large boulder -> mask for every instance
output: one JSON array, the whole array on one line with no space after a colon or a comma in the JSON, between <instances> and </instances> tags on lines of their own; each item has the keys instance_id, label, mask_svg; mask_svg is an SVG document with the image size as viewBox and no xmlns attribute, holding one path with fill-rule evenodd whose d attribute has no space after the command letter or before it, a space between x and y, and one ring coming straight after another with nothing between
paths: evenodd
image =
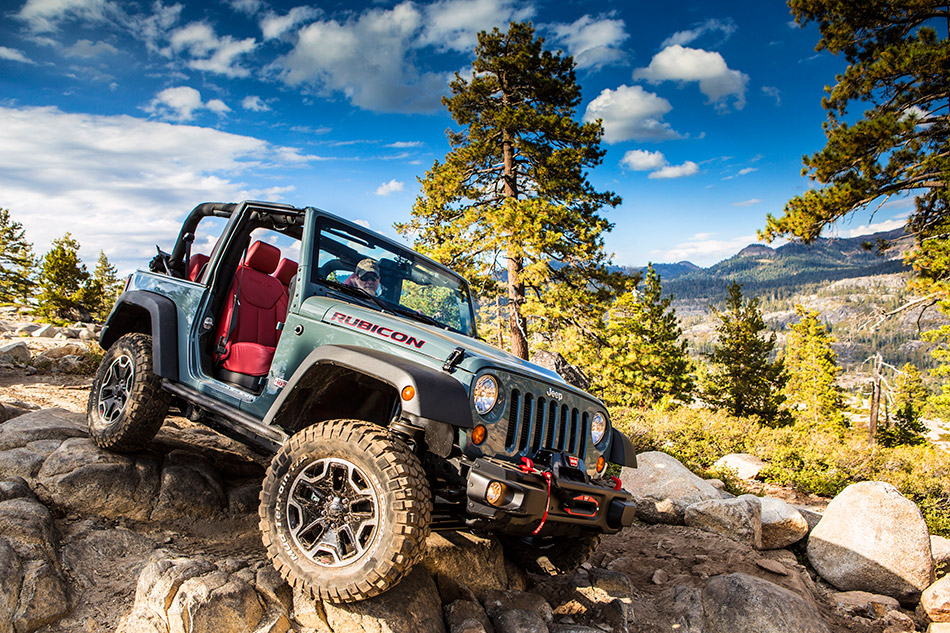
<instances>
[{"instance_id":1,"label":"large boulder","mask_svg":"<svg viewBox=\"0 0 950 633\"><path fill-rule=\"evenodd\" d=\"M950 622L950 576L945 576L937 581L923 592L921 598L921 606L931 620L935 622Z\"/></svg>"},{"instance_id":2,"label":"large boulder","mask_svg":"<svg viewBox=\"0 0 950 633\"><path fill-rule=\"evenodd\" d=\"M762 549L762 533L761 506L759 498L753 495L742 495L734 499L720 499L700 501L687 507L684 516L684 522L688 526L723 535L758 549Z\"/></svg>"},{"instance_id":3,"label":"large boulder","mask_svg":"<svg viewBox=\"0 0 950 633\"><path fill-rule=\"evenodd\" d=\"M937 578L950 574L950 539L936 535L931 535L931 550L934 561L935 572Z\"/></svg>"},{"instance_id":4,"label":"large boulder","mask_svg":"<svg viewBox=\"0 0 950 633\"><path fill-rule=\"evenodd\" d=\"M702 589L677 587L674 596L676 608L680 614L679 629L691 633L831 633L815 606L797 594L782 587L748 574L734 573L711 577Z\"/></svg>"},{"instance_id":5,"label":"large boulder","mask_svg":"<svg viewBox=\"0 0 950 633\"><path fill-rule=\"evenodd\" d=\"M31 360L31 353L26 343L20 341L0 346L0 362L6 362L18 364L29 364Z\"/></svg>"},{"instance_id":6,"label":"large boulder","mask_svg":"<svg viewBox=\"0 0 950 633\"><path fill-rule=\"evenodd\" d=\"M637 455L637 468L622 468L621 478L623 488L632 494L637 504L637 516L648 523L683 524L686 508L699 501L722 499L719 491L699 477L670 455L656 450Z\"/></svg>"},{"instance_id":7,"label":"large boulder","mask_svg":"<svg viewBox=\"0 0 950 633\"><path fill-rule=\"evenodd\" d=\"M444 598L468 598L467 592L471 592L478 600L483 600L485 593L489 590L509 587L504 555L500 544L495 538L485 538L461 532L437 532L428 537L426 545L426 556L422 563L435 580Z\"/></svg>"},{"instance_id":8,"label":"large boulder","mask_svg":"<svg viewBox=\"0 0 950 633\"><path fill-rule=\"evenodd\" d=\"M761 548L767 550L782 549L799 541L809 533L809 525L802 513L788 504L784 500L763 496L760 500L761 506L762 540Z\"/></svg>"},{"instance_id":9,"label":"large boulder","mask_svg":"<svg viewBox=\"0 0 950 633\"><path fill-rule=\"evenodd\" d=\"M745 480L751 480L756 478L763 468L765 468L768 464L759 458L753 455L745 453L732 453L722 457L714 463L713 468L717 470L726 471L731 471L737 478Z\"/></svg>"},{"instance_id":10,"label":"large boulder","mask_svg":"<svg viewBox=\"0 0 950 633\"><path fill-rule=\"evenodd\" d=\"M42 440L63 440L75 437L83 437L87 435L85 416L62 409L53 408L39 410L34 412L21 415L0 425L0 451L12 448L24 447L31 442Z\"/></svg>"},{"instance_id":11,"label":"large boulder","mask_svg":"<svg viewBox=\"0 0 950 633\"><path fill-rule=\"evenodd\" d=\"M883 482L862 482L849 486L830 502L821 520L808 538L807 555L814 569L826 580L842 591L859 590L888 595L908 604L916 603L922 591L932 583L934 575L929 533L919 508L891 485Z\"/></svg>"}]
</instances>

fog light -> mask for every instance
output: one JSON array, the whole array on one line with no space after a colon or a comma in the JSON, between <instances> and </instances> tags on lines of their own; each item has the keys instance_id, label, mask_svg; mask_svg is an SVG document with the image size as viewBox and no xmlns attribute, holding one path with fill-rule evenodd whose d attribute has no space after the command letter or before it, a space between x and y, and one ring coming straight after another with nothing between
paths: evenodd
<instances>
[{"instance_id":1,"label":"fog light","mask_svg":"<svg viewBox=\"0 0 950 633\"><path fill-rule=\"evenodd\" d=\"M475 445L481 445L485 440L487 436L487 432L486 427L482 425L478 425L473 429L471 437L472 441Z\"/></svg>"},{"instance_id":2,"label":"fog light","mask_svg":"<svg viewBox=\"0 0 950 633\"><path fill-rule=\"evenodd\" d=\"M506 489L505 485L497 481L493 481L488 487L486 493L486 499L489 504L497 506L502 504L504 501Z\"/></svg>"},{"instance_id":3,"label":"fog light","mask_svg":"<svg viewBox=\"0 0 950 633\"><path fill-rule=\"evenodd\" d=\"M596 466L596 470L598 473L603 471L606 465L605 457L601 456L597 458Z\"/></svg>"},{"instance_id":4,"label":"fog light","mask_svg":"<svg viewBox=\"0 0 950 633\"><path fill-rule=\"evenodd\" d=\"M401 392L401 396L404 401L409 401L413 399L415 395L415 391L414 387L410 385L403 388Z\"/></svg>"}]
</instances>

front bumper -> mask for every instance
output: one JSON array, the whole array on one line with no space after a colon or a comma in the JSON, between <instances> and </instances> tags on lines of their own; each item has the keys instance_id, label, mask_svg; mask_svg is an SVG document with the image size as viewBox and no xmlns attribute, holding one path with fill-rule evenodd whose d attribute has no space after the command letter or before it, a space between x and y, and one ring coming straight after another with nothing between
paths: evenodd
<instances>
[{"instance_id":1,"label":"front bumper","mask_svg":"<svg viewBox=\"0 0 950 633\"><path fill-rule=\"evenodd\" d=\"M529 534L544 521L543 536L568 526L607 533L614 533L634 523L635 507L628 492L592 483L583 471L564 469L546 469L550 478L550 494L545 476L539 472L527 472L515 465L487 458L480 458L473 461L467 477L467 512L474 517L490 521L505 532ZM504 485L505 493L496 505L490 504L485 497L491 482L499 482Z\"/></svg>"}]
</instances>

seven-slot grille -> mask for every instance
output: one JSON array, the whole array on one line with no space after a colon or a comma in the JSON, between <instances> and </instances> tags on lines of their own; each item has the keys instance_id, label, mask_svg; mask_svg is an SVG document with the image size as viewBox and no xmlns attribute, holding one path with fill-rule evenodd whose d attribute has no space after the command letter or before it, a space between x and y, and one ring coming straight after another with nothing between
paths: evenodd
<instances>
[{"instance_id":1,"label":"seven-slot grille","mask_svg":"<svg viewBox=\"0 0 950 633\"><path fill-rule=\"evenodd\" d=\"M532 455L542 448L569 453L583 458L586 452L587 440L589 429L589 414L554 400L528 393L524 394L516 389L511 392L506 439L506 452Z\"/></svg>"}]
</instances>

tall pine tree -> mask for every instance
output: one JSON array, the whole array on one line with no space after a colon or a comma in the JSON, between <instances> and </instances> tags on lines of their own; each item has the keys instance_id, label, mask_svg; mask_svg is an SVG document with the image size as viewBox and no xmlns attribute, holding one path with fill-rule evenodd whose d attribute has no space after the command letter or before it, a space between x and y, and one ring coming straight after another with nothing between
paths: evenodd
<instances>
[{"instance_id":1,"label":"tall pine tree","mask_svg":"<svg viewBox=\"0 0 950 633\"><path fill-rule=\"evenodd\" d=\"M80 244L67 232L63 237L53 240L50 250L44 255L40 263L40 271L38 287L38 309L41 314L50 319L87 320L92 316L84 305L84 287L90 275L79 257Z\"/></svg>"},{"instance_id":2,"label":"tall pine tree","mask_svg":"<svg viewBox=\"0 0 950 633\"><path fill-rule=\"evenodd\" d=\"M706 402L735 416L754 416L766 424L775 426L787 423L790 418L783 405L785 398L783 391L787 378L781 359L770 361L775 344L775 333L765 339L763 335L766 327L756 299L742 300L741 285L734 282L729 286L729 298L723 311L713 310L720 322L717 328L717 342L709 359L712 366L705 380L702 397Z\"/></svg>"},{"instance_id":3,"label":"tall pine tree","mask_svg":"<svg viewBox=\"0 0 950 633\"><path fill-rule=\"evenodd\" d=\"M79 302L91 315L95 320L104 321L122 290L122 281L117 278L117 271L103 251L100 252L96 267L91 277L85 283L79 293Z\"/></svg>"},{"instance_id":4,"label":"tall pine tree","mask_svg":"<svg viewBox=\"0 0 950 633\"><path fill-rule=\"evenodd\" d=\"M879 427L876 437L877 441L883 446L910 445L922 444L926 441L924 435L928 429L921 419L928 397L928 393L919 370L912 363L905 363L896 377L893 396L894 422Z\"/></svg>"},{"instance_id":5,"label":"tall pine tree","mask_svg":"<svg viewBox=\"0 0 950 633\"><path fill-rule=\"evenodd\" d=\"M799 305L795 309L801 320L789 327L784 354L784 365L789 377L785 389L788 403L795 409L798 418L809 425L830 430L841 430L847 425L841 410L842 405L841 394L836 382L839 370L835 353L831 346L834 339L830 336L825 325L821 322L817 311L808 311Z\"/></svg>"},{"instance_id":6,"label":"tall pine tree","mask_svg":"<svg viewBox=\"0 0 950 633\"><path fill-rule=\"evenodd\" d=\"M555 329L557 321L577 307L603 301L618 278L607 276L602 234L612 226L597 213L604 206L616 206L621 200L611 192L596 192L587 179L587 170L599 164L605 151L599 147L603 129L599 122L579 123L574 115L582 97L575 76L573 58L548 51L530 23L511 23L506 31L479 32L471 78L457 74L443 103L462 129L447 133L452 148L442 163L437 160L421 182L423 191L413 207L411 222L396 226L404 234L415 237L417 248L471 278L482 297L501 296L496 305L505 308L511 352L522 358L528 358L528 327L525 316L534 316L540 324Z\"/></svg>"},{"instance_id":7,"label":"tall pine tree","mask_svg":"<svg viewBox=\"0 0 950 633\"><path fill-rule=\"evenodd\" d=\"M29 298L35 284L34 275L36 262L31 243L26 240L22 224L12 219L9 210L0 208L0 303L10 303L17 301L25 304Z\"/></svg>"}]
</instances>

